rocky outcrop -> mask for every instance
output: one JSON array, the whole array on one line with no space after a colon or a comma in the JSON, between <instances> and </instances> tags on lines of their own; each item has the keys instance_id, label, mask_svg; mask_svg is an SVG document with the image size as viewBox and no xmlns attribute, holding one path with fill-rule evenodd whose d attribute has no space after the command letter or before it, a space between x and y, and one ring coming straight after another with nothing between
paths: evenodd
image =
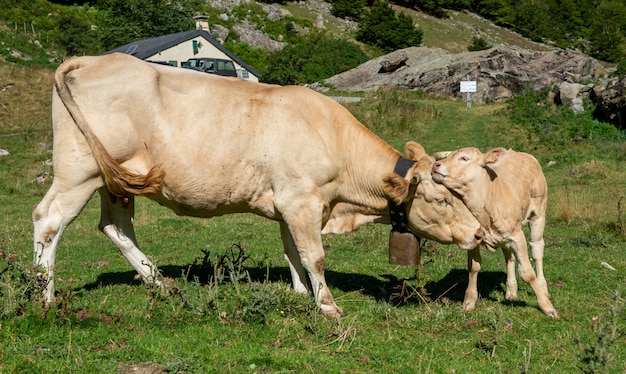
<instances>
[{"instance_id":1,"label":"rocky outcrop","mask_svg":"<svg viewBox=\"0 0 626 374\"><path fill-rule=\"evenodd\" d=\"M621 79L614 78L602 80L595 85L590 93L590 98L596 106L594 113L594 117L601 121L608 122L623 130L626 130L626 76Z\"/></svg>"},{"instance_id":2,"label":"rocky outcrop","mask_svg":"<svg viewBox=\"0 0 626 374\"><path fill-rule=\"evenodd\" d=\"M578 82L592 80L603 67L599 62L583 54L563 50L543 51L534 51L517 48L498 47L483 51L452 54L442 49L422 47L411 47L371 60L353 69L330 78L325 81L336 89L349 92L360 91L373 91L382 86L388 86L454 97L463 97L460 92L460 82L469 79L477 82L477 92L472 94L472 101L480 103L505 101L523 92L526 88L539 89L547 88L566 82Z\"/></svg>"},{"instance_id":3,"label":"rocky outcrop","mask_svg":"<svg viewBox=\"0 0 626 374\"><path fill-rule=\"evenodd\" d=\"M253 25L249 24L246 22L242 22L233 26L233 30L239 37L240 41L244 42L251 46L264 49L273 52L281 50L285 47L285 43L271 39L267 34L259 30Z\"/></svg>"}]
</instances>

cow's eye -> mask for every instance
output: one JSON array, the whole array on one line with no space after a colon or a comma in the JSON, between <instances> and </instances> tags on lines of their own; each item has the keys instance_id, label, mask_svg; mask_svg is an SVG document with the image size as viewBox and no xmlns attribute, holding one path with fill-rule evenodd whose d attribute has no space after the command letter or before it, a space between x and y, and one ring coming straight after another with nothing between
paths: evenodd
<instances>
[{"instance_id":1,"label":"cow's eye","mask_svg":"<svg viewBox=\"0 0 626 374\"><path fill-rule=\"evenodd\" d=\"M440 205L447 205L449 204L449 200L445 197L438 197L440 198L436 198L436 202Z\"/></svg>"},{"instance_id":2,"label":"cow's eye","mask_svg":"<svg viewBox=\"0 0 626 374\"><path fill-rule=\"evenodd\" d=\"M465 162L469 160L470 159L466 156L460 156L459 159L459 161L461 161Z\"/></svg>"}]
</instances>

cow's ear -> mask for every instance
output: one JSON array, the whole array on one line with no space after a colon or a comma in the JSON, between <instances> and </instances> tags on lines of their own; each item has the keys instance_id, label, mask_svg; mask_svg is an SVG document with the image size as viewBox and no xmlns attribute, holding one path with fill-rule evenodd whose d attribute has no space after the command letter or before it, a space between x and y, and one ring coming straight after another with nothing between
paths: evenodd
<instances>
[{"instance_id":1,"label":"cow's ear","mask_svg":"<svg viewBox=\"0 0 626 374\"><path fill-rule=\"evenodd\" d=\"M434 159L427 155L425 155L420 158L415 161L417 161L415 165L412 170L413 178L411 182L413 184L417 184L420 180L428 178L430 177L432 167L434 163Z\"/></svg>"},{"instance_id":2,"label":"cow's ear","mask_svg":"<svg viewBox=\"0 0 626 374\"><path fill-rule=\"evenodd\" d=\"M414 160L418 160L422 157L426 155L426 153L423 147L419 144L413 141L410 141L406 143L405 148L405 152L408 159Z\"/></svg>"},{"instance_id":3,"label":"cow's ear","mask_svg":"<svg viewBox=\"0 0 626 374\"><path fill-rule=\"evenodd\" d=\"M388 198L389 198L399 205L403 203L407 200L409 193L410 184L407 180L400 176L395 174L390 174L383 179L383 186Z\"/></svg>"},{"instance_id":4,"label":"cow's ear","mask_svg":"<svg viewBox=\"0 0 626 374\"><path fill-rule=\"evenodd\" d=\"M485 165L492 164L496 162L506 153L506 149L502 148L495 148L490 150L483 155L483 165Z\"/></svg>"}]
</instances>

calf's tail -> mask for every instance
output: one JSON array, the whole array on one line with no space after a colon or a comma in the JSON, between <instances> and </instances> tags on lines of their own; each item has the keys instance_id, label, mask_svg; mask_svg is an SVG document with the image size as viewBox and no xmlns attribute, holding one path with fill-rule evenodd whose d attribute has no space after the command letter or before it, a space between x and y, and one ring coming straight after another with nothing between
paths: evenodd
<instances>
[{"instance_id":1,"label":"calf's tail","mask_svg":"<svg viewBox=\"0 0 626 374\"><path fill-rule=\"evenodd\" d=\"M84 64L80 58L74 58L62 64L55 73L54 78L55 88L61 100L86 140L92 151L107 189L114 195L121 197L132 195L138 195L156 193L161 190L164 176L164 172L161 165L156 165L145 175L137 173L125 167L112 158L85 119L73 96L70 87L71 78L70 74L73 70L80 69Z\"/></svg>"}]
</instances>

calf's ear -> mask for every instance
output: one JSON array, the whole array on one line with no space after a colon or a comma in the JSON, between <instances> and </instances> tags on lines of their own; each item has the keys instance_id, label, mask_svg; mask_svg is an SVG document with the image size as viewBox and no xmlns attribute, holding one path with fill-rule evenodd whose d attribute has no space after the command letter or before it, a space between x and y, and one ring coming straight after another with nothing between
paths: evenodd
<instances>
[{"instance_id":1,"label":"calf's ear","mask_svg":"<svg viewBox=\"0 0 626 374\"><path fill-rule=\"evenodd\" d=\"M447 157L454 152L451 151L440 151L442 152L437 152L432 154L431 157L438 161L439 160L447 158Z\"/></svg>"},{"instance_id":2,"label":"calf's ear","mask_svg":"<svg viewBox=\"0 0 626 374\"><path fill-rule=\"evenodd\" d=\"M419 144L413 141L410 141L406 143L405 148L405 152L407 156L408 159L414 160L418 160L424 156L426 155L426 153L423 147Z\"/></svg>"},{"instance_id":3,"label":"calf's ear","mask_svg":"<svg viewBox=\"0 0 626 374\"><path fill-rule=\"evenodd\" d=\"M383 179L383 186L388 198L392 199L396 204L400 205L406 201L408 197L410 184L407 180L400 176L395 174L390 174Z\"/></svg>"},{"instance_id":4,"label":"calf's ear","mask_svg":"<svg viewBox=\"0 0 626 374\"><path fill-rule=\"evenodd\" d=\"M494 148L485 153L483 156L482 164L485 165L492 164L496 162L506 153L506 149L502 148Z\"/></svg>"}]
</instances>

